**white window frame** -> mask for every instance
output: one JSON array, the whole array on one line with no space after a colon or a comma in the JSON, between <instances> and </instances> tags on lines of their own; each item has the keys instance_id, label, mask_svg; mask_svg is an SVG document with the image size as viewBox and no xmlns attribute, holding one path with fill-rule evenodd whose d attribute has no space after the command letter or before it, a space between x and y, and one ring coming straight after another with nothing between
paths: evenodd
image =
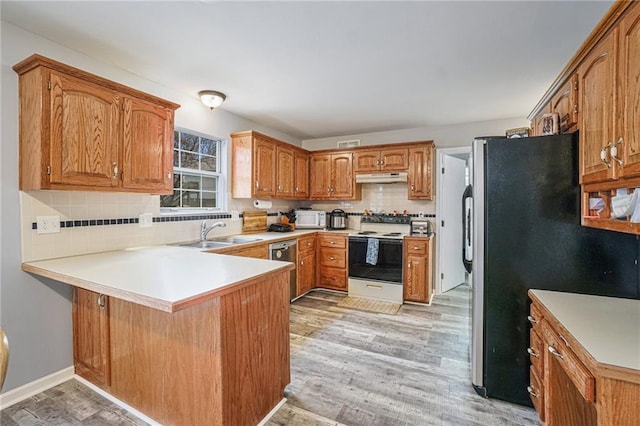
<instances>
[{"instance_id":1,"label":"white window frame","mask_svg":"<svg viewBox=\"0 0 640 426\"><path fill-rule=\"evenodd\" d=\"M176 126L174 130L178 132L205 138L211 140L217 141L216 166L217 172L198 170L174 166L173 173L180 173L191 174L195 176L213 177L217 177L216 199L218 203L218 207L166 207L160 206L160 213L164 215L180 215L191 214L214 213L227 213L227 178L228 156L228 139L217 137L192 130ZM173 155L179 155L180 151L172 147Z\"/></svg>"}]
</instances>

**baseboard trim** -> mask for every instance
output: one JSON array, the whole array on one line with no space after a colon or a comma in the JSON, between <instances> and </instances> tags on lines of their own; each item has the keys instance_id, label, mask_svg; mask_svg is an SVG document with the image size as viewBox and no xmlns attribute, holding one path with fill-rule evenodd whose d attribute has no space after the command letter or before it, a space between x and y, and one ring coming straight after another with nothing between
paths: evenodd
<instances>
[{"instance_id":1,"label":"baseboard trim","mask_svg":"<svg viewBox=\"0 0 640 426\"><path fill-rule=\"evenodd\" d=\"M138 418L147 423L154 426L162 426L161 424L154 420L150 418L136 409L130 406L124 402L116 398L112 395L83 378L77 375L73 375L74 379L91 389L93 391L99 394L113 403L119 406Z\"/></svg>"},{"instance_id":2,"label":"baseboard trim","mask_svg":"<svg viewBox=\"0 0 640 426\"><path fill-rule=\"evenodd\" d=\"M274 414L287 402L287 398L282 398L278 404L260 421L257 426L265 426Z\"/></svg>"},{"instance_id":3,"label":"baseboard trim","mask_svg":"<svg viewBox=\"0 0 640 426\"><path fill-rule=\"evenodd\" d=\"M28 398L60 384L73 378L74 378L74 367L71 366L49 375L28 383L12 390L6 392L0 395L0 410L4 409Z\"/></svg>"}]
</instances>

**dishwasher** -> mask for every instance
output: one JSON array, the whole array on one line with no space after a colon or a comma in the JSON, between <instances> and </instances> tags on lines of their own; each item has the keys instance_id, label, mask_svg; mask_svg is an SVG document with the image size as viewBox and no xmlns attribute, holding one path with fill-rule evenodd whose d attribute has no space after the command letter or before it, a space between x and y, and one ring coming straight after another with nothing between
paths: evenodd
<instances>
[{"instance_id":1,"label":"dishwasher","mask_svg":"<svg viewBox=\"0 0 640 426\"><path fill-rule=\"evenodd\" d=\"M286 261L291 262L296 266L297 260L296 261L297 247L297 241L296 239L269 244L268 248L270 260ZM297 291L296 278L296 270L295 268L291 271L290 280L290 300L293 300L296 296Z\"/></svg>"}]
</instances>

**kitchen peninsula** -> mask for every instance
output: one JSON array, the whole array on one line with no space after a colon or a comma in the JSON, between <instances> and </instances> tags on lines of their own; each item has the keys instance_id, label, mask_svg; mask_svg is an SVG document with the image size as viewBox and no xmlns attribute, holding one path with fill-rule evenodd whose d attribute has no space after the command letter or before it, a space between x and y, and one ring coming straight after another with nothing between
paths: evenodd
<instances>
[{"instance_id":1,"label":"kitchen peninsula","mask_svg":"<svg viewBox=\"0 0 640 426\"><path fill-rule=\"evenodd\" d=\"M223 424L243 425L258 424L283 397L283 390L290 380L289 337L289 273L294 264L200 252L177 247L156 246L23 263L22 270L74 286L74 363L77 373L116 397L162 424L216 425Z\"/></svg>"}]
</instances>

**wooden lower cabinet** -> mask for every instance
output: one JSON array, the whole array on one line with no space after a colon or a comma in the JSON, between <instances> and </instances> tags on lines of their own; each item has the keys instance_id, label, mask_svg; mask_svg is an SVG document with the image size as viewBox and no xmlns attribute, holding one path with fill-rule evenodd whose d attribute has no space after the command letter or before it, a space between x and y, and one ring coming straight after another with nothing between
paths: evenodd
<instances>
[{"instance_id":1,"label":"wooden lower cabinet","mask_svg":"<svg viewBox=\"0 0 640 426\"><path fill-rule=\"evenodd\" d=\"M318 275L317 286L337 290L346 291L348 286L347 274L348 256L348 239L346 235L340 234L322 234L318 236Z\"/></svg>"},{"instance_id":2,"label":"wooden lower cabinet","mask_svg":"<svg viewBox=\"0 0 640 426\"><path fill-rule=\"evenodd\" d=\"M215 253L254 258L263 259L268 259L268 244L260 244L254 246L239 248L219 250L213 251Z\"/></svg>"},{"instance_id":3,"label":"wooden lower cabinet","mask_svg":"<svg viewBox=\"0 0 640 426\"><path fill-rule=\"evenodd\" d=\"M202 302L176 312L170 313L111 297L105 307L97 306L97 294L80 289L76 289L74 301L74 350L76 371L93 383L161 424L188 425L255 425L269 413L283 397L284 388L290 381L289 321L289 271L279 271L246 281L234 291ZM96 345L99 338L91 331L105 333L97 324L107 324L109 340L101 342L110 358L110 385L104 380L82 373L78 366L92 363L104 351Z\"/></svg>"},{"instance_id":4,"label":"wooden lower cabinet","mask_svg":"<svg viewBox=\"0 0 640 426\"><path fill-rule=\"evenodd\" d=\"M406 237L403 244L404 254L403 258L405 263L404 267L403 300L422 303L429 303L432 292L432 238L418 237Z\"/></svg>"},{"instance_id":5,"label":"wooden lower cabinet","mask_svg":"<svg viewBox=\"0 0 640 426\"><path fill-rule=\"evenodd\" d=\"M73 341L74 365L76 373L86 379L100 386L109 386L111 382L110 365L110 336L109 313L109 297L87 290L76 288L73 293Z\"/></svg>"},{"instance_id":6,"label":"wooden lower cabinet","mask_svg":"<svg viewBox=\"0 0 640 426\"><path fill-rule=\"evenodd\" d=\"M299 296L309 291L316 286L316 256L315 243L316 239L315 235L299 238L297 242L298 250L297 255L296 296Z\"/></svg>"}]
</instances>

